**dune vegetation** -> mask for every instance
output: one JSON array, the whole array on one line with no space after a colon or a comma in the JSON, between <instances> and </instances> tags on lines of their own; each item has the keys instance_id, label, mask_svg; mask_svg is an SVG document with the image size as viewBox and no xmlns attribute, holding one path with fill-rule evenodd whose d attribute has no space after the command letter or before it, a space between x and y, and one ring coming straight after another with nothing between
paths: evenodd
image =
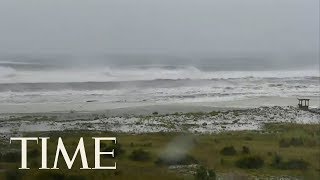
<instances>
[{"instance_id":1,"label":"dune vegetation","mask_svg":"<svg viewBox=\"0 0 320 180\"><path fill-rule=\"evenodd\" d=\"M30 179L35 180L65 179L69 180L78 179L82 180L91 179L207 179L215 179L219 177L237 177L245 179L250 179L256 177L264 178L281 177L288 177L294 179L320 179L320 125L293 124L288 123L284 124L268 124L260 131L235 131L212 134L159 133L134 134L90 131L41 132L24 134L24 136L51 137L48 143L48 166L52 167L58 137L62 137L70 157L73 154L80 137L84 137L88 159L89 167L94 167L94 145L91 137L117 137L117 145L107 143L101 144L101 150L115 149L115 158L108 156L102 156L101 165L112 165L117 162L117 170L80 170L81 164L80 158L77 157L72 169L68 170L62 157L59 161L59 170L39 170L41 163L41 146L31 142L28 145L28 165L31 170L18 170L20 163L20 143L16 142L10 145L6 140L1 140L0 173L0 179Z\"/></svg>"}]
</instances>

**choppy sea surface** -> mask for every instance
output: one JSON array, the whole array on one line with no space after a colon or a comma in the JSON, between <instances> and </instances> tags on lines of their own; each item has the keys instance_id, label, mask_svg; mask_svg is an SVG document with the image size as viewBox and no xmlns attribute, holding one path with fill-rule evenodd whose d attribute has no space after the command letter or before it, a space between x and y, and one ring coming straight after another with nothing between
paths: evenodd
<instances>
[{"instance_id":1,"label":"choppy sea surface","mask_svg":"<svg viewBox=\"0 0 320 180\"><path fill-rule=\"evenodd\" d=\"M320 96L320 82L319 71L316 64L306 67L298 65L294 68L286 68L285 64L278 68L274 68L267 62L252 64L246 69L248 62L243 60L227 62L210 60L178 63L182 60L162 61L143 61L126 63L118 59L94 61L80 61L69 61L65 58L61 60L44 59L39 58L26 60L22 57L16 58L0 58L0 104L20 104L53 102L62 103L92 102L119 103L159 102L163 103L182 102L205 102L228 101L265 96L293 97L312 96Z\"/></svg>"}]
</instances>

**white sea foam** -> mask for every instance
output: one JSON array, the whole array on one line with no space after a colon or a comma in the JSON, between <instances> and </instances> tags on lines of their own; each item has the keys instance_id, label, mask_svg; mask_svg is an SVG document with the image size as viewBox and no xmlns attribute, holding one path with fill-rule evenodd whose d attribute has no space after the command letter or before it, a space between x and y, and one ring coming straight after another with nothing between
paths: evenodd
<instances>
[{"instance_id":1,"label":"white sea foam","mask_svg":"<svg viewBox=\"0 0 320 180\"><path fill-rule=\"evenodd\" d=\"M76 68L77 69L49 70L17 70L7 67L0 67L0 83L36 83L40 82L44 83L51 82L90 82L88 81L97 82L120 81L151 80L162 79L219 79L242 78L283 78L306 77L319 77L319 72L315 70L291 71L286 70L272 71L204 71L192 66L182 67L173 69L169 69L154 67L144 69L142 68L116 68L110 67L82 69Z\"/></svg>"}]
</instances>

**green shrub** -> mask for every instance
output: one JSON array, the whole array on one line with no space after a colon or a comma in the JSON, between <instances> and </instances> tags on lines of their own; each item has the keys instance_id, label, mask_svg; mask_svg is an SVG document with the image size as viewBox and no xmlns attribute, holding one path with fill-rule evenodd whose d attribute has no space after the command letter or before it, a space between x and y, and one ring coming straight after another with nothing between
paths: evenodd
<instances>
[{"instance_id":1,"label":"green shrub","mask_svg":"<svg viewBox=\"0 0 320 180\"><path fill-rule=\"evenodd\" d=\"M264 160L259 156L246 156L248 157L244 157L236 161L236 166L240 168L247 169L256 169L261 168L264 164Z\"/></svg>"},{"instance_id":2,"label":"green shrub","mask_svg":"<svg viewBox=\"0 0 320 180\"><path fill-rule=\"evenodd\" d=\"M247 146L243 146L242 149L242 154L250 154L250 150Z\"/></svg>"},{"instance_id":3,"label":"green shrub","mask_svg":"<svg viewBox=\"0 0 320 180\"><path fill-rule=\"evenodd\" d=\"M115 176L118 176L123 174L124 173L120 170L116 170L114 173Z\"/></svg>"},{"instance_id":4,"label":"green shrub","mask_svg":"<svg viewBox=\"0 0 320 180\"><path fill-rule=\"evenodd\" d=\"M29 150L27 153L28 157L32 158L36 158L40 156L41 152L37 149L31 149L33 150Z\"/></svg>"},{"instance_id":5,"label":"green shrub","mask_svg":"<svg viewBox=\"0 0 320 180\"><path fill-rule=\"evenodd\" d=\"M276 154L271 165L275 168L285 170L304 170L308 168L309 164L309 163L301 159L292 159L288 161L282 161L282 157Z\"/></svg>"},{"instance_id":6,"label":"green shrub","mask_svg":"<svg viewBox=\"0 0 320 180\"><path fill-rule=\"evenodd\" d=\"M152 142L142 143L138 143L134 144L132 141L130 144L130 147L134 147L138 146L145 147L152 147Z\"/></svg>"},{"instance_id":7,"label":"green shrub","mask_svg":"<svg viewBox=\"0 0 320 180\"><path fill-rule=\"evenodd\" d=\"M216 174L212 169L208 169L202 166L200 166L196 171L195 175L195 179L198 180L215 180L216 178Z\"/></svg>"},{"instance_id":8,"label":"green shrub","mask_svg":"<svg viewBox=\"0 0 320 180\"><path fill-rule=\"evenodd\" d=\"M279 146L283 148L285 147L289 147L290 145L290 143L286 140L285 139L281 139L279 142Z\"/></svg>"},{"instance_id":9,"label":"green shrub","mask_svg":"<svg viewBox=\"0 0 320 180\"><path fill-rule=\"evenodd\" d=\"M279 142L279 146L282 147L298 146L303 146L304 144L302 138L296 138L294 137L290 139L281 139Z\"/></svg>"},{"instance_id":10,"label":"green shrub","mask_svg":"<svg viewBox=\"0 0 320 180\"><path fill-rule=\"evenodd\" d=\"M225 155L232 156L230 155L235 155L237 153L234 147L232 146L226 146L228 147L224 147L220 152L220 154Z\"/></svg>"},{"instance_id":11,"label":"green shrub","mask_svg":"<svg viewBox=\"0 0 320 180\"><path fill-rule=\"evenodd\" d=\"M295 146L303 146L304 142L303 144L303 141L301 137L299 138L297 138L293 137L292 139L291 137L290 144L290 145Z\"/></svg>"},{"instance_id":12,"label":"green shrub","mask_svg":"<svg viewBox=\"0 0 320 180\"><path fill-rule=\"evenodd\" d=\"M245 136L244 139L244 140L249 141L253 140L253 138L249 136Z\"/></svg>"},{"instance_id":13,"label":"green shrub","mask_svg":"<svg viewBox=\"0 0 320 180\"><path fill-rule=\"evenodd\" d=\"M223 165L224 163L224 159L222 157L220 160L220 164Z\"/></svg>"},{"instance_id":14,"label":"green shrub","mask_svg":"<svg viewBox=\"0 0 320 180\"><path fill-rule=\"evenodd\" d=\"M131 160L138 161L146 161L150 159L151 159L150 153L149 152L142 149L138 149L133 151L132 152L129 157Z\"/></svg>"},{"instance_id":15,"label":"green shrub","mask_svg":"<svg viewBox=\"0 0 320 180\"><path fill-rule=\"evenodd\" d=\"M144 147L152 147L152 142L147 143L143 144Z\"/></svg>"},{"instance_id":16,"label":"green shrub","mask_svg":"<svg viewBox=\"0 0 320 180\"><path fill-rule=\"evenodd\" d=\"M308 168L309 164L309 163L301 159L293 159L286 162L283 162L282 164L282 168L280 169L291 169L304 170Z\"/></svg>"},{"instance_id":17,"label":"green shrub","mask_svg":"<svg viewBox=\"0 0 320 180\"><path fill-rule=\"evenodd\" d=\"M184 165L197 164L198 162L193 156L189 155L185 155L179 158L171 159L164 157L159 157L155 162L155 164L160 165Z\"/></svg>"},{"instance_id":18,"label":"green shrub","mask_svg":"<svg viewBox=\"0 0 320 180\"><path fill-rule=\"evenodd\" d=\"M118 144L109 144L107 145L105 144L101 146L104 149L101 151L106 152L114 150L114 155L115 157L119 157L121 155L125 153L125 150L123 149L121 144L117 143ZM104 157L109 158L113 157L109 155L104 155Z\"/></svg>"},{"instance_id":19,"label":"green shrub","mask_svg":"<svg viewBox=\"0 0 320 180\"><path fill-rule=\"evenodd\" d=\"M274 157L272 162L272 166L277 167L282 163L282 157L279 155L277 153Z\"/></svg>"},{"instance_id":20,"label":"green shrub","mask_svg":"<svg viewBox=\"0 0 320 180\"><path fill-rule=\"evenodd\" d=\"M19 162L21 158L21 152L16 151L14 152L9 152L2 154L0 154L0 162Z\"/></svg>"}]
</instances>

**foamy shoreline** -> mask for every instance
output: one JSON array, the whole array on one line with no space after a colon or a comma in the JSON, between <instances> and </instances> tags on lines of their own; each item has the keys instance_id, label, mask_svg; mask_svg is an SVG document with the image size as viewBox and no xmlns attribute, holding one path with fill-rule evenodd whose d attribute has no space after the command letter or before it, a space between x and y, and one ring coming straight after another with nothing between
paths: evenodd
<instances>
[{"instance_id":1,"label":"foamy shoreline","mask_svg":"<svg viewBox=\"0 0 320 180\"><path fill-rule=\"evenodd\" d=\"M113 115L131 114L138 115L151 113L155 111L165 114L167 113L184 112L192 112L203 111L207 112L212 111L216 111L232 109L241 109L254 108L262 106L296 106L298 102L296 96L294 97L259 96L261 97L247 97L243 99L227 101L221 101L197 100L193 101L189 100L183 101L178 101L174 103L170 102L147 102L131 103L127 102L111 103L101 102L97 101L77 103L57 103L53 102L39 103L0 103L0 114L41 113L67 113L71 112L94 113L103 113ZM320 108L320 96L308 96L304 98L310 98L310 106L314 108Z\"/></svg>"}]
</instances>

